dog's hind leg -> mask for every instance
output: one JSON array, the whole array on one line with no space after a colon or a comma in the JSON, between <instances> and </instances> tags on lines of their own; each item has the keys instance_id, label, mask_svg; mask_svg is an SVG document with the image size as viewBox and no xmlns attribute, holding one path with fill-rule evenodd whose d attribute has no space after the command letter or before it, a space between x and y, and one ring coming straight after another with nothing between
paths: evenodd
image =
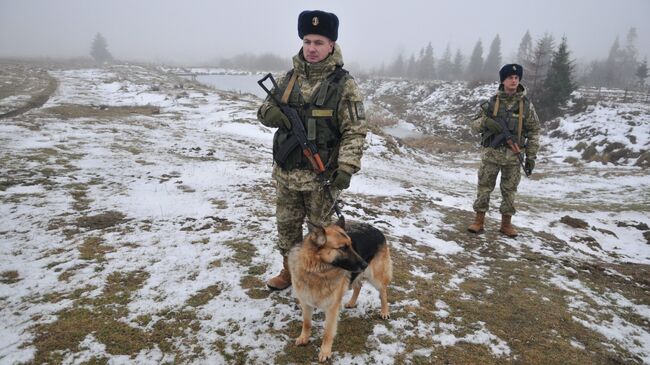
<instances>
[{"instance_id":1,"label":"dog's hind leg","mask_svg":"<svg viewBox=\"0 0 650 365\"><path fill-rule=\"evenodd\" d=\"M338 304L330 306L326 311L325 320L325 329L322 343L319 354L319 361L322 362L326 361L331 358L333 341L336 334L338 321L338 317L340 309L340 300Z\"/></svg>"},{"instance_id":2,"label":"dog's hind leg","mask_svg":"<svg viewBox=\"0 0 650 365\"><path fill-rule=\"evenodd\" d=\"M353 284L353 293L349 301L345 304L345 308L352 308L356 307L356 303L359 295L362 284L360 281L358 282Z\"/></svg>"},{"instance_id":3,"label":"dog's hind leg","mask_svg":"<svg viewBox=\"0 0 650 365\"><path fill-rule=\"evenodd\" d=\"M312 321L312 316L313 308L306 304L300 303L302 310L303 319L302 328L300 336L296 339L295 344L299 346L308 344L311 333Z\"/></svg>"},{"instance_id":4,"label":"dog's hind leg","mask_svg":"<svg viewBox=\"0 0 650 365\"><path fill-rule=\"evenodd\" d=\"M382 319L388 319L390 318L389 311L387 295L387 286L383 286L379 289L381 304L381 314L380 314Z\"/></svg>"}]
</instances>

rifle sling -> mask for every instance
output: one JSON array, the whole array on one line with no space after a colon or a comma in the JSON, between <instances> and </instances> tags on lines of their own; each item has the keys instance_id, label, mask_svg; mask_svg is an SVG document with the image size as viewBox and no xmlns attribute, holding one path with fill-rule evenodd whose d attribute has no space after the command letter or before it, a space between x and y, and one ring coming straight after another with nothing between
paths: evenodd
<instances>
[{"instance_id":1,"label":"rifle sling","mask_svg":"<svg viewBox=\"0 0 650 365\"><path fill-rule=\"evenodd\" d=\"M517 141L520 145L521 143L521 138L523 122L524 104L523 96L519 102L519 106L518 125L518 136Z\"/></svg>"},{"instance_id":2,"label":"rifle sling","mask_svg":"<svg viewBox=\"0 0 650 365\"><path fill-rule=\"evenodd\" d=\"M496 96L496 101L493 110L493 117L496 117L498 113L500 101L498 94Z\"/></svg>"},{"instance_id":3,"label":"rifle sling","mask_svg":"<svg viewBox=\"0 0 650 365\"><path fill-rule=\"evenodd\" d=\"M518 132L517 141L520 145L521 143L521 138L523 122L524 105L524 101L522 97L519 101L518 125L517 133ZM500 98L497 94L495 105L493 111L493 117L496 117L499 109Z\"/></svg>"},{"instance_id":4,"label":"rifle sling","mask_svg":"<svg viewBox=\"0 0 650 365\"><path fill-rule=\"evenodd\" d=\"M297 78L297 72L292 72L291 78L290 79L285 90L281 99L281 103L287 104L285 103L287 103L294 85Z\"/></svg>"}]
</instances>

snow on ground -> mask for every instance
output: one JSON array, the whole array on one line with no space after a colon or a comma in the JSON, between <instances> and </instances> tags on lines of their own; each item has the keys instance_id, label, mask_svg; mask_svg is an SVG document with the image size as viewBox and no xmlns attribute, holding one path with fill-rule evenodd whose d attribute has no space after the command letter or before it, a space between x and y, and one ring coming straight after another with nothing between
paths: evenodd
<instances>
[{"instance_id":1,"label":"snow on ground","mask_svg":"<svg viewBox=\"0 0 650 365\"><path fill-rule=\"evenodd\" d=\"M604 161L626 165L635 165L640 154L650 149L650 105L640 103L631 103L622 105L618 103L600 103L588 107L584 113L557 119L559 123L543 142L547 145L553 147L549 149L549 158L556 161L563 161L568 158L581 159L591 146L593 155L608 153L612 156ZM611 154L623 148L630 152L617 156Z\"/></svg>"},{"instance_id":2,"label":"snow on ground","mask_svg":"<svg viewBox=\"0 0 650 365\"><path fill-rule=\"evenodd\" d=\"M291 341L299 331L300 314L289 291L269 295L262 282L281 268L275 249L274 188L270 180L272 131L255 121L258 98L217 92L199 87L178 87L182 81L138 66L118 66L107 69L50 71L60 86L43 108L0 123L0 156L3 160L0 217L0 303L4 326L0 330L0 363L22 363L42 354L33 325L57 324L65 311L104 297L114 274L146 273L141 285L132 291L119 321L142 333L155 333L170 312L191 311L198 325L185 327L168 348L160 341L125 355L118 353L95 332L82 336L77 349L58 352L62 363L84 363L100 357L111 363L165 363L177 361L196 363L285 363L285 352L313 361L322 333L323 318L316 317L312 340L316 345L296 353ZM568 336L568 346L586 359L604 359L604 348L633 363L650 363L650 315L646 284L637 284L645 294L636 297L612 285L602 292L590 287L575 268L592 263L605 266L607 275L636 282L621 271L627 264L650 265L650 248L642 224L650 223L648 175L640 168L566 165L554 151L543 155L532 179L524 179L520 186L521 210L514 220L522 231L519 240L507 240L495 234L497 209L489 213L487 234L477 237L465 233L475 192L477 155L432 155L393 143L389 137L368 133L361 172L353 178L351 188L341 196L346 216L374 223L388 235L395 257L396 275L391 291L391 320L384 322L372 317L380 305L375 289L364 285L357 308L343 311L333 363L405 363L420 358L453 359L465 345L481 349L475 353L497 362L528 358L526 351L490 318L464 309L467 302L477 307L498 299L501 274L515 286L519 279L507 270L540 254L547 263L537 274L548 282L527 285L525 294L565 292L572 321L597 334ZM116 114L109 117L60 118L48 109L81 106L101 107L120 114L120 108L146 104L160 109L158 115ZM426 99L418 108L443 103L448 84L431 92L421 85L410 92ZM346 323L358 323L352 330L365 331L362 351L346 350ZM630 132L637 137L635 149L647 145L648 133L646 121ZM601 109L582 115L593 122L616 116ZM378 84L377 94L405 86L405 80ZM587 228L572 228L559 220L566 215L586 222ZM422 283L436 288L439 299L420 294ZM102 242L90 258L82 250L94 241ZM486 94L488 87L473 89L467 99ZM100 226L106 217L117 217L112 225ZM492 207L501 201L495 191ZM568 132L569 118L561 127ZM574 123L588 123L577 116ZM521 265L531 270L540 265Z\"/></svg>"}]
</instances>

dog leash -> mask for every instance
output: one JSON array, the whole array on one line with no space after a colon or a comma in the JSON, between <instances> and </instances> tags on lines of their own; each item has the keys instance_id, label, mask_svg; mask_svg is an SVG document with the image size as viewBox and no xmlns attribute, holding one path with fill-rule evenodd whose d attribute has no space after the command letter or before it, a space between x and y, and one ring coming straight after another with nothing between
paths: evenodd
<instances>
[{"instance_id":1,"label":"dog leash","mask_svg":"<svg viewBox=\"0 0 650 365\"><path fill-rule=\"evenodd\" d=\"M338 205L338 196L340 193L335 198L331 192L329 180L322 185L322 189L323 189L327 197L331 200L332 204L328 210L321 216L321 222L327 217L334 211L339 219L344 219L343 215Z\"/></svg>"}]
</instances>

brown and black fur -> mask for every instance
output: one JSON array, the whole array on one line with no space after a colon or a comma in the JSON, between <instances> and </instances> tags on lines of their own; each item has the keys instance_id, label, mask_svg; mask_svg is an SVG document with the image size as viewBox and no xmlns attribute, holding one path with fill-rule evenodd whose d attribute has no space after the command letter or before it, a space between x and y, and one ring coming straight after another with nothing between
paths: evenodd
<instances>
[{"instance_id":1,"label":"brown and black fur","mask_svg":"<svg viewBox=\"0 0 650 365\"><path fill-rule=\"evenodd\" d=\"M325 329L318 361L325 361L331 357L333 340L336 334L337 324L344 293L351 286L353 290L352 298L344 305L349 308L355 306L364 278L380 291L381 307L381 317L385 319L389 318L387 294L387 287L392 277L392 264L389 247L383 234L371 225L360 223L351 223L346 231L344 221L340 220L336 224L325 227L310 226L310 234L298 245L292 249L289 255L289 266L291 273L293 291L298 299L303 312L303 322L301 334L296 340L296 345L306 345L309 341L312 324L311 320L314 307L325 311Z\"/></svg>"}]
</instances>

